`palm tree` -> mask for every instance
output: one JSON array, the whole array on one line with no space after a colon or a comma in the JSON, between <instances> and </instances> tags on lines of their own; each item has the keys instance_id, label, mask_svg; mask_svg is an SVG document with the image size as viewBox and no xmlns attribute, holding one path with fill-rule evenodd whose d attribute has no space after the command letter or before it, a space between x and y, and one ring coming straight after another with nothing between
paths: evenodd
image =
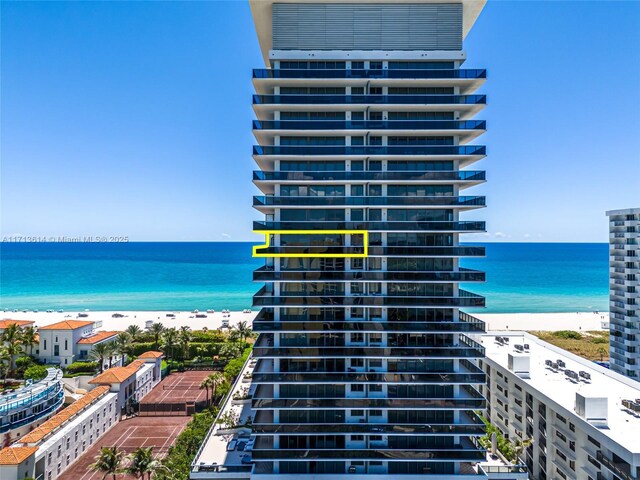
<instances>
[{"instance_id":1,"label":"palm tree","mask_svg":"<svg viewBox=\"0 0 640 480\"><path fill-rule=\"evenodd\" d=\"M200 385L200 389L205 389L206 391L206 402L208 406L209 404L209 389L214 387L213 386L213 380L212 380L209 375L208 377L204 378L201 383Z\"/></svg>"},{"instance_id":2,"label":"palm tree","mask_svg":"<svg viewBox=\"0 0 640 480\"><path fill-rule=\"evenodd\" d=\"M211 380L211 386L212 390L211 399L213 403L215 400L217 387L222 384L225 380L225 379L224 375L220 372L215 372L211 374L207 377L207 378Z\"/></svg>"},{"instance_id":3,"label":"palm tree","mask_svg":"<svg viewBox=\"0 0 640 480\"><path fill-rule=\"evenodd\" d=\"M1 338L7 349L8 353L11 357L9 366L9 370L14 370L15 366L15 359L23 350L21 341L22 337L22 329L16 324L14 323L7 326L7 327L2 334Z\"/></svg>"},{"instance_id":4,"label":"palm tree","mask_svg":"<svg viewBox=\"0 0 640 480\"><path fill-rule=\"evenodd\" d=\"M157 350L159 347L159 339L162 334L165 330L165 328L162 323L153 323L151 326L150 331L152 334L154 338L155 349Z\"/></svg>"},{"instance_id":5,"label":"palm tree","mask_svg":"<svg viewBox=\"0 0 640 480\"><path fill-rule=\"evenodd\" d=\"M33 347L39 344L36 331L33 326L28 326L22 329L21 342L23 346L28 348L30 357L33 353Z\"/></svg>"},{"instance_id":6,"label":"palm tree","mask_svg":"<svg viewBox=\"0 0 640 480\"><path fill-rule=\"evenodd\" d=\"M11 356L9 354L7 349L5 345L0 345L0 373L5 381L5 383L9 372L9 368L11 360Z\"/></svg>"},{"instance_id":7,"label":"palm tree","mask_svg":"<svg viewBox=\"0 0 640 480\"><path fill-rule=\"evenodd\" d=\"M186 359L188 356L188 345L191 340L192 336L191 337L190 327L186 326L182 326L180 329L178 336L179 336L179 342L182 347L183 359Z\"/></svg>"},{"instance_id":8,"label":"palm tree","mask_svg":"<svg viewBox=\"0 0 640 480\"><path fill-rule=\"evenodd\" d=\"M164 353L169 357L168 352L170 352L170 357L173 358L174 348L177 342L178 334L176 328L169 328L164 331L163 336L163 340L164 346L163 344Z\"/></svg>"},{"instance_id":9,"label":"palm tree","mask_svg":"<svg viewBox=\"0 0 640 480\"><path fill-rule=\"evenodd\" d=\"M144 480L145 473L150 480L151 474L155 472L160 465L160 462L153 457L153 447L140 447L129 456L130 464L126 471L131 474Z\"/></svg>"},{"instance_id":10,"label":"palm tree","mask_svg":"<svg viewBox=\"0 0 640 480\"><path fill-rule=\"evenodd\" d=\"M252 329L248 326L246 321L240 321L236 327L237 330L242 339L246 341L246 339L252 336Z\"/></svg>"},{"instance_id":11,"label":"palm tree","mask_svg":"<svg viewBox=\"0 0 640 480\"><path fill-rule=\"evenodd\" d=\"M113 362L114 356L116 356L118 352L117 351L117 346L115 341L111 341L107 343L107 347L109 363L109 368L113 368Z\"/></svg>"},{"instance_id":12,"label":"palm tree","mask_svg":"<svg viewBox=\"0 0 640 480\"><path fill-rule=\"evenodd\" d=\"M103 447L101 450L99 455L95 457L95 463L91 464L89 468L93 470L103 472L103 480L109 475L112 475L114 480L116 479L116 475L122 471L121 466L125 456L124 452L120 450L115 446L111 447Z\"/></svg>"},{"instance_id":13,"label":"palm tree","mask_svg":"<svg viewBox=\"0 0 640 480\"><path fill-rule=\"evenodd\" d=\"M597 351L600 356L600 361L603 362L604 360L605 355L608 353L606 349L603 347L599 347Z\"/></svg>"},{"instance_id":14,"label":"palm tree","mask_svg":"<svg viewBox=\"0 0 640 480\"><path fill-rule=\"evenodd\" d=\"M137 341L142 332L142 330L136 325L134 324L127 327L126 331L130 336L132 341L135 342Z\"/></svg>"},{"instance_id":15,"label":"palm tree","mask_svg":"<svg viewBox=\"0 0 640 480\"><path fill-rule=\"evenodd\" d=\"M126 332L121 332L113 343L115 348L115 351L124 358L125 355L130 355L132 349L132 345L131 338L130 334Z\"/></svg>"},{"instance_id":16,"label":"palm tree","mask_svg":"<svg viewBox=\"0 0 640 480\"><path fill-rule=\"evenodd\" d=\"M229 331L228 337L229 341L234 343L240 340L241 338L241 333L238 329L234 328Z\"/></svg>"},{"instance_id":17,"label":"palm tree","mask_svg":"<svg viewBox=\"0 0 640 480\"><path fill-rule=\"evenodd\" d=\"M90 354L90 358L95 361L99 363L99 371L101 374L104 368L104 364L105 358L108 358L110 354L110 347L108 343L99 343L94 346Z\"/></svg>"}]
</instances>

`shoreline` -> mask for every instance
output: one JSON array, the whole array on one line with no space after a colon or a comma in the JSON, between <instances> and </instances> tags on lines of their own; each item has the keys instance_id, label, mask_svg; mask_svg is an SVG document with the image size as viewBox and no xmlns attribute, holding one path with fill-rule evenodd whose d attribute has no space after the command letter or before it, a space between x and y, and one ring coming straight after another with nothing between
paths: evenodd
<instances>
[{"instance_id":1,"label":"shoreline","mask_svg":"<svg viewBox=\"0 0 640 480\"><path fill-rule=\"evenodd\" d=\"M217 329L221 327L223 318L227 318L231 327L245 320L250 327L259 310L252 310L249 314L242 311L230 311L227 315L218 310L211 314L201 310L197 315L207 315L203 318L196 318L194 311L139 311L81 311L75 310L62 312L16 312L8 311L0 312L0 319L33 320L38 327L69 319L93 321L99 321L103 323L96 329L124 331L129 325L135 324L144 330L148 321L158 322L167 327L180 327L187 324L193 330L199 330L205 327L209 329ZM580 331L599 330L608 330L609 312L563 312L561 313L471 313L476 317L485 322L487 331L547 331L570 330ZM116 313L124 316L118 318L112 317ZM167 314L175 315L169 318Z\"/></svg>"}]
</instances>

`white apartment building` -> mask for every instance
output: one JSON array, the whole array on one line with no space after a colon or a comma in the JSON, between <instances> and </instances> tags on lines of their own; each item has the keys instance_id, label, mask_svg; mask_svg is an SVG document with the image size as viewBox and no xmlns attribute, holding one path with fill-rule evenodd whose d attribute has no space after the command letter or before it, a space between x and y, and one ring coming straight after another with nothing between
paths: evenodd
<instances>
[{"instance_id":1,"label":"white apartment building","mask_svg":"<svg viewBox=\"0 0 640 480\"><path fill-rule=\"evenodd\" d=\"M48 364L57 364L65 367L76 361L88 361L92 350L97 344L114 341L120 332L114 331L95 331L102 325L94 321L65 320L50 325L46 325L38 328L39 340L39 352L38 356L41 361ZM120 363L119 356L115 362ZM109 359L105 359L106 365Z\"/></svg>"},{"instance_id":2,"label":"white apartment building","mask_svg":"<svg viewBox=\"0 0 640 480\"><path fill-rule=\"evenodd\" d=\"M48 368L46 377L39 381L22 387L10 393L0 396L0 432L2 440L0 447L9 445L14 441L21 437L56 413L62 406L64 402L62 371L57 368Z\"/></svg>"},{"instance_id":3,"label":"white apartment building","mask_svg":"<svg viewBox=\"0 0 640 480\"><path fill-rule=\"evenodd\" d=\"M139 400L151 390L160 380L160 364L162 355L157 352L148 352L126 367L115 367L100 374L91 384L96 386L80 399L25 435L10 446L0 450L0 480L16 480L31 477L41 480L55 480L107 431L120 420L122 410L130 397ZM112 383L107 382L109 378L114 379Z\"/></svg>"},{"instance_id":4,"label":"white apartment building","mask_svg":"<svg viewBox=\"0 0 640 480\"><path fill-rule=\"evenodd\" d=\"M640 208L623 209L605 212L609 218L610 244L609 252L610 262L610 361L611 369L624 375L640 380Z\"/></svg>"},{"instance_id":5,"label":"white apartment building","mask_svg":"<svg viewBox=\"0 0 640 480\"><path fill-rule=\"evenodd\" d=\"M511 441L533 439L533 443L522 455L534 480L558 479L563 480L637 480L640 476L640 383L630 379L543 341L532 335L520 332L493 332L480 337L487 356L480 364L487 375L487 384L482 390L488 402L487 413L489 419Z\"/></svg>"}]
</instances>

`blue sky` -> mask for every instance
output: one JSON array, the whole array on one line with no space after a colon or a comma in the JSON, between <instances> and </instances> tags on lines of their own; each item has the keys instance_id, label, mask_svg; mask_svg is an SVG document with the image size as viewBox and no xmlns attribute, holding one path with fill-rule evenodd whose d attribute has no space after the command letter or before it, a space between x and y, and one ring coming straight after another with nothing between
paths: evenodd
<instances>
[{"instance_id":1,"label":"blue sky","mask_svg":"<svg viewBox=\"0 0 640 480\"><path fill-rule=\"evenodd\" d=\"M253 162L251 158L251 69L263 66L247 1L217 2L2 2L1 182L2 235L119 235L135 240L189 241L260 240L251 233L251 221L260 217L251 207ZM486 241L607 242L605 210L640 206L640 118L637 111L640 100L640 2L490 1L466 40L467 68L488 68L488 81L481 91L488 95L488 107L477 117L488 120L488 133L477 142L487 144L489 156L476 166L487 170L488 184L467 192L488 195L488 208L466 215L466 219L487 219L489 233L472 239Z\"/></svg>"}]
</instances>

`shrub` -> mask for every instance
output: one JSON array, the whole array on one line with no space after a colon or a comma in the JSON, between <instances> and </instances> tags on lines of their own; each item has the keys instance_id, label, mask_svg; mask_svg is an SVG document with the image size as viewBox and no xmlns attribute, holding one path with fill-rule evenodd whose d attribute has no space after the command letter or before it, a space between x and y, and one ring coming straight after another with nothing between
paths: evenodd
<instances>
[{"instance_id":1,"label":"shrub","mask_svg":"<svg viewBox=\"0 0 640 480\"><path fill-rule=\"evenodd\" d=\"M67 367L66 366L65 372L69 374L80 373L80 372L91 373L89 374L95 373L98 368L97 362L83 362L77 361L79 362L74 362Z\"/></svg>"},{"instance_id":2,"label":"shrub","mask_svg":"<svg viewBox=\"0 0 640 480\"><path fill-rule=\"evenodd\" d=\"M173 446L169 448L168 454L161 462L167 468L156 471L155 479L164 480L169 478L173 479L188 480L191 468L191 464L197 452L205 438L214 421L214 414L208 411L197 414L195 414L185 429L177 438Z\"/></svg>"},{"instance_id":3,"label":"shrub","mask_svg":"<svg viewBox=\"0 0 640 480\"><path fill-rule=\"evenodd\" d=\"M579 340L583 337L582 336L579 332L567 330L560 330L562 331L557 331L552 334L557 338L568 339Z\"/></svg>"},{"instance_id":4,"label":"shrub","mask_svg":"<svg viewBox=\"0 0 640 480\"><path fill-rule=\"evenodd\" d=\"M39 381L47 376L47 370L45 366L39 365L31 365L25 370L24 375L24 379L31 379L34 381Z\"/></svg>"},{"instance_id":5,"label":"shrub","mask_svg":"<svg viewBox=\"0 0 640 480\"><path fill-rule=\"evenodd\" d=\"M22 371L34 363L34 361L32 357L28 356L24 356L20 357L15 360L16 368L20 371Z\"/></svg>"},{"instance_id":6,"label":"shrub","mask_svg":"<svg viewBox=\"0 0 640 480\"><path fill-rule=\"evenodd\" d=\"M153 341L149 342L137 342L133 344L133 354L134 356L138 356L145 352L150 351L155 349L155 345Z\"/></svg>"},{"instance_id":7,"label":"shrub","mask_svg":"<svg viewBox=\"0 0 640 480\"><path fill-rule=\"evenodd\" d=\"M243 367L251 352L251 348L246 348L241 357L232 360L225 366L224 370L224 374L228 381L231 382L239 375Z\"/></svg>"}]
</instances>

